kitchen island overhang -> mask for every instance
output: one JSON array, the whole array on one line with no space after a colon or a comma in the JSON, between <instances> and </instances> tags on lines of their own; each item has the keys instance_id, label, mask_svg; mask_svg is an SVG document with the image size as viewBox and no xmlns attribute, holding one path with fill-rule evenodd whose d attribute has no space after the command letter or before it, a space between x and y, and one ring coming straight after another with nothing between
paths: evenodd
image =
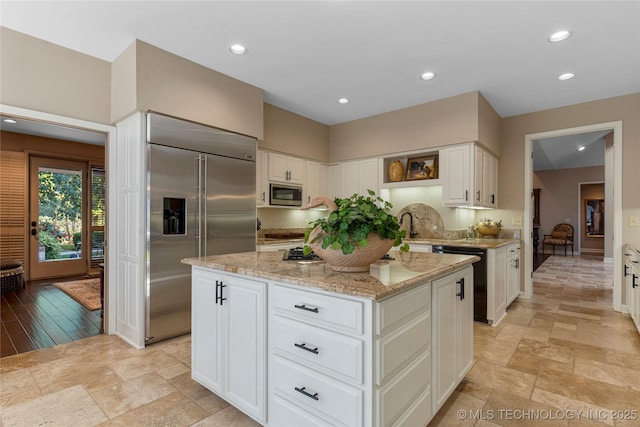
<instances>
[{"instance_id":1,"label":"kitchen island overhang","mask_svg":"<svg viewBox=\"0 0 640 427\"><path fill-rule=\"evenodd\" d=\"M314 288L346 295L381 300L421 284L477 262L481 259L477 256L390 251L395 260L381 260L372 264L369 272L359 273L342 273L331 270L331 266L321 261L283 261L281 252L249 252L182 259L183 263L195 266L268 280L272 280L303 287Z\"/></svg>"}]
</instances>

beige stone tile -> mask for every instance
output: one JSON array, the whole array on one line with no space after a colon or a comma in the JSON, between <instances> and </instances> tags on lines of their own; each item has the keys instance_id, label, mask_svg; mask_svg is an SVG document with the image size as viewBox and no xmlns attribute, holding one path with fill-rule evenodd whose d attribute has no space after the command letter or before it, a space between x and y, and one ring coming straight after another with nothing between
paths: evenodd
<instances>
[{"instance_id":1,"label":"beige stone tile","mask_svg":"<svg viewBox=\"0 0 640 427\"><path fill-rule=\"evenodd\" d=\"M488 400L493 390L492 388L484 384L473 382L465 377L455 390L459 391L459 392L471 395L471 396L484 401Z\"/></svg>"},{"instance_id":2,"label":"beige stone tile","mask_svg":"<svg viewBox=\"0 0 640 427\"><path fill-rule=\"evenodd\" d=\"M484 336L486 337L474 337L474 355L476 359L482 359L497 365L506 366L512 355L518 346L518 342L513 340L504 340Z\"/></svg>"},{"instance_id":3,"label":"beige stone tile","mask_svg":"<svg viewBox=\"0 0 640 427\"><path fill-rule=\"evenodd\" d=\"M60 355L57 349L52 347L43 349L1 358L0 364L0 375L9 372L31 367L40 364L59 359Z\"/></svg>"},{"instance_id":4,"label":"beige stone tile","mask_svg":"<svg viewBox=\"0 0 640 427\"><path fill-rule=\"evenodd\" d=\"M179 361L169 354L159 349L147 349L131 351L128 358L109 364L109 367L115 371L124 381L129 380L136 377L167 368L176 364Z\"/></svg>"},{"instance_id":5,"label":"beige stone tile","mask_svg":"<svg viewBox=\"0 0 640 427\"><path fill-rule=\"evenodd\" d=\"M179 392L175 392L142 406L136 408L110 420L101 425L105 427L118 426L128 427L131 426L146 426L150 427L163 426L189 426L209 416L209 413L183 394Z\"/></svg>"},{"instance_id":6,"label":"beige stone tile","mask_svg":"<svg viewBox=\"0 0 640 427\"><path fill-rule=\"evenodd\" d=\"M487 402L484 408L485 414L492 414L490 421L503 427L510 426L535 426L564 427L568 425L568 421L553 407L502 391L496 390Z\"/></svg>"},{"instance_id":7,"label":"beige stone tile","mask_svg":"<svg viewBox=\"0 0 640 427\"><path fill-rule=\"evenodd\" d=\"M256 427L260 426L257 422L242 413L237 409L231 406L229 406L192 425L194 427Z\"/></svg>"},{"instance_id":8,"label":"beige stone tile","mask_svg":"<svg viewBox=\"0 0 640 427\"><path fill-rule=\"evenodd\" d=\"M43 381L42 378L38 381L43 393L50 393L77 385L82 385L88 390L97 388L117 385L123 382L109 367L101 366L91 370L79 369L78 373L72 373L68 375L56 377L54 381Z\"/></svg>"},{"instance_id":9,"label":"beige stone tile","mask_svg":"<svg viewBox=\"0 0 640 427\"><path fill-rule=\"evenodd\" d=\"M561 328L554 328L551 333L551 338L556 338L558 339L607 348L624 352L633 353L635 352L634 346L627 335L625 331L621 331L614 328L604 327L599 327L596 322L588 321L580 321L578 324L578 331L573 331Z\"/></svg>"},{"instance_id":10,"label":"beige stone tile","mask_svg":"<svg viewBox=\"0 0 640 427\"><path fill-rule=\"evenodd\" d=\"M568 348L548 343L542 343L538 341L522 339L509 361L507 367L531 374L535 375L542 369L551 369L560 370L566 372L572 372L573 368L574 351Z\"/></svg>"},{"instance_id":11,"label":"beige stone tile","mask_svg":"<svg viewBox=\"0 0 640 427\"><path fill-rule=\"evenodd\" d=\"M640 401L640 392L628 388L610 384L571 374L550 370L543 370L539 375L535 385L536 389L540 389L552 393L589 404L609 409L626 410L637 408Z\"/></svg>"},{"instance_id":12,"label":"beige stone tile","mask_svg":"<svg viewBox=\"0 0 640 427\"><path fill-rule=\"evenodd\" d=\"M11 371L0 375L0 406L4 408L35 399L42 394L30 372L29 369L23 368L23 369Z\"/></svg>"},{"instance_id":13,"label":"beige stone tile","mask_svg":"<svg viewBox=\"0 0 640 427\"><path fill-rule=\"evenodd\" d=\"M562 322L553 322L553 327L556 327L572 331L577 331L578 327L577 328L577 324L570 324Z\"/></svg>"},{"instance_id":14,"label":"beige stone tile","mask_svg":"<svg viewBox=\"0 0 640 427\"><path fill-rule=\"evenodd\" d=\"M481 414L481 410L486 402L464 393L456 392L450 396L437 413L429 424L430 427L461 426L474 426Z\"/></svg>"},{"instance_id":15,"label":"beige stone tile","mask_svg":"<svg viewBox=\"0 0 640 427\"><path fill-rule=\"evenodd\" d=\"M482 384L495 389L509 390L514 394L522 397L529 398L536 379L535 375L528 374L514 369L503 367L480 360L478 360L468 374L466 378L472 382Z\"/></svg>"},{"instance_id":16,"label":"beige stone tile","mask_svg":"<svg viewBox=\"0 0 640 427\"><path fill-rule=\"evenodd\" d=\"M535 387L531 399L534 401L565 411L567 417L572 416L576 422L581 421L585 422L595 420L599 422L602 421L605 425L614 425L613 421L609 418L601 421L597 415L604 411L608 414L609 410L605 408L590 404L564 396L543 390Z\"/></svg>"},{"instance_id":17,"label":"beige stone tile","mask_svg":"<svg viewBox=\"0 0 640 427\"><path fill-rule=\"evenodd\" d=\"M114 386L109 386L96 389L90 391L91 396L104 412L111 418L118 416L126 412L146 404L175 392L177 390L164 379L155 373L149 373Z\"/></svg>"},{"instance_id":18,"label":"beige stone tile","mask_svg":"<svg viewBox=\"0 0 640 427\"><path fill-rule=\"evenodd\" d=\"M2 408L0 418L2 427L42 426L46 425L57 426L95 426L109 419L96 404L88 393L79 385L53 393L45 395L35 399L16 405Z\"/></svg>"},{"instance_id":19,"label":"beige stone tile","mask_svg":"<svg viewBox=\"0 0 640 427\"><path fill-rule=\"evenodd\" d=\"M569 311L568 311L560 309L557 314L559 314L567 316L575 317L583 319L599 321L601 317L588 314Z\"/></svg>"},{"instance_id":20,"label":"beige stone tile","mask_svg":"<svg viewBox=\"0 0 640 427\"><path fill-rule=\"evenodd\" d=\"M495 338L502 340L519 342L523 338L544 342L548 341L550 335L550 331L546 331L541 329L511 324L507 324Z\"/></svg>"},{"instance_id":21,"label":"beige stone tile","mask_svg":"<svg viewBox=\"0 0 640 427\"><path fill-rule=\"evenodd\" d=\"M640 371L625 367L604 363L597 361L576 357L575 361L574 374L607 383L630 388L640 392ZM640 410L640 401L638 404Z\"/></svg>"},{"instance_id":22,"label":"beige stone tile","mask_svg":"<svg viewBox=\"0 0 640 427\"><path fill-rule=\"evenodd\" d=\"M211 414L215 413L229 406L229 403L219 397L215 393L210 392L206 397L201 398L196 401L199 405Z\"/></svg>"},{"instance_id":23,"label":"beige stone tile","mask_svg":"<svg viewBox=\"0 0 640 427\"><path fill-rule=\"evenodd\" d=\"M182 363L176 363L176 364L157 370L157 373L164 378L168 380L176 377L185 373L190 373L191 371L190 367Z\"/></svg>"},{"instance_id":24,"label":"beige stone tile","mask_svg":"<svg viewBox=\"0 0 640 427\"><path fill-rule=\"evenodd\" d=\"M206 397L212 393L203 386L191 378L190 372L188 372L173 378L169 382L177 389L187 396L196 401L202 398Z\"/></svg>"}]
</instances>

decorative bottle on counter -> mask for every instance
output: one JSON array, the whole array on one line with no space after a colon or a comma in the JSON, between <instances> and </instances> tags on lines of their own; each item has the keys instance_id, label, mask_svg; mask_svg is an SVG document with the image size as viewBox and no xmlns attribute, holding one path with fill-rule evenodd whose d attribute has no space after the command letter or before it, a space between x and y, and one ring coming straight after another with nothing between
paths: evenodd
<instances>
[{"instance_id":1,"label":"decorative bottle on counter","mask_svg":"<svg viewBox=\"0 0 640 427\"><path fill-rule=\"evenodd\" d=\"M388 174L389 174L389 180L392 182L398 182L403 180L404 176L404 168L403 164L398 159L390 163Z\"/></svg>"}]
</instances>

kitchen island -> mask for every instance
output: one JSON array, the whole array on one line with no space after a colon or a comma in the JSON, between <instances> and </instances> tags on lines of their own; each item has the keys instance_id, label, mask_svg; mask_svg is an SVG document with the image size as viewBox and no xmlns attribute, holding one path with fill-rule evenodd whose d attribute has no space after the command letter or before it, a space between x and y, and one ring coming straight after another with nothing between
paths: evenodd
<instances>
[{"instance_id":1,"label":"kitchen island","mask_svg":"<svg viewBox=\"0 0 640 427\"><path fill-rule=\"evenodd\" d=\"M263 425L276 425L426 425L470 369L473 361L473 274L471 265L479 258L462 255L392 252L394 260L375 262L368 273L337 273L325 263L316 261L282 261L282 252L254 252L185 259L184 263L192 265L192 377Z\"/></svg>"}]
</instances>

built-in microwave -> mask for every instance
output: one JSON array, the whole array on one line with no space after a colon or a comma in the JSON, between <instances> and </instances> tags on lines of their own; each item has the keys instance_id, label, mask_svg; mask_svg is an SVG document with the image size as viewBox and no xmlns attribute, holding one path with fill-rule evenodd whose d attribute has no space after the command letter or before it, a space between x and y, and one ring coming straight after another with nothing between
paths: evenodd
<instances>
[{"instance_id":1,"label":"built-in microwave","mask_svg":"<svg viewBox=\"0 0 640 427\"><path fill-rule=\"evenodd\" d=\"M302 206L302 186L296 186L283 184L271 183L270 186L270 205L281 206Z\"/></svg>"}]
</instances>

